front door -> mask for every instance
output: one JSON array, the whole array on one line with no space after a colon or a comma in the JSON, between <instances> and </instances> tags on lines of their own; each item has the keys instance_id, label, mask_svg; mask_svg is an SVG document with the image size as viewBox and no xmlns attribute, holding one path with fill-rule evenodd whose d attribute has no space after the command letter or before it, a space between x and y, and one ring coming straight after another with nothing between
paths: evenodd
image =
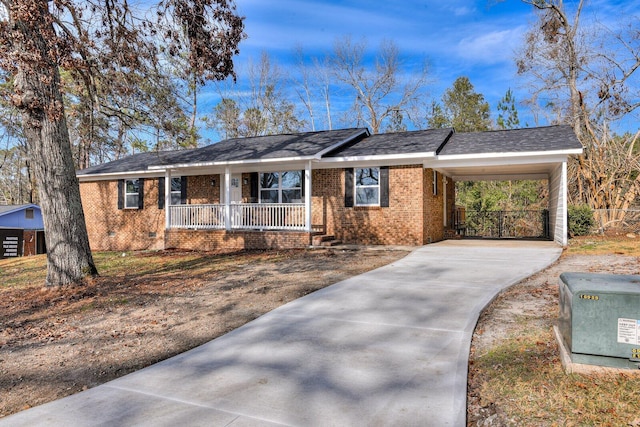
<instances>
[{"instance_id":1,"label":"front door","mask_svg":"<svg viewBox=\"0 0 640 427\"><path fill-rule=\"evenodd\" d=\"M241 182L242 174L231 174L230 189L230 204L242 203L242 189ZM226 196L224 179L222 179L220 185L220 189L221 199L222 203L225 203L225 196Z\"/></svg>"}]
</instances>

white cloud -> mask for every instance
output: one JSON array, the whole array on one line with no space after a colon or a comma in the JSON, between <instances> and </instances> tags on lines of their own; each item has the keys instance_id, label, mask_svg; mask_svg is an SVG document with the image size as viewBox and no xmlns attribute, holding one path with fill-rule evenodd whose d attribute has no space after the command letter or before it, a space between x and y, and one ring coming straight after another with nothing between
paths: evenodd
<instances>
[{"instance_id":1,"label":"white cloud","mask_svg":"<svg viewBox=\"0 0 640 427\"><path fill-rule=\"evenodd\" d=\"M462 6L454 9L453 12L456 17L466 16L472 14L475 10L475 8L471 8L467 6Z\"/></svg>"},{"instance_id":2,"label":"white cloud","mask_svg":"<svg viewBox=\"0 0 640 427\"><path fill-rule=\"evenodd\" d=\"M456 49L458 55L464 59L483 64L494 64L507 61L512 61L514 51L521 43L523 35L525 31L525 27L522 26L511 29L499 30L470 35L460 40Z\"/></svg>"}]
</instances>

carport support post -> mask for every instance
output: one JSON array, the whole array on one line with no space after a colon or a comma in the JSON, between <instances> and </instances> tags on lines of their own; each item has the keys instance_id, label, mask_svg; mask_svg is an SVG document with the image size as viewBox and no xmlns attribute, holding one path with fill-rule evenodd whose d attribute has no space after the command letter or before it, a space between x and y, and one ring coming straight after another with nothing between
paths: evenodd
<instances>
[{"instance_id":1,"label":"carport support post","mask_svg":"<svg viewBox=\"0 0 640 427\"><path fill-rule=\"evenodd\" d=\"M311 210L312 188L312 164L310 160L305 167L304 179L305 199L305 229L308 233L312 231L312 214Z\"/></svg>"},{"instance_id":2,"label":"carport support post","mask_svg":"<svg viewBox=\"0 0 640 427\"><path fill-rule=\"evenodd\" d=\"M559 215L560 216L562 235L560 240L563 247L566 247L568 244L568 210L567 206L568 194L567 161L564 161L561 166L560 194L558 195L560 209L561 211Z\"/></svg>"},{"instance_id":3,"label":"carport support post","mask_svg":"<svg viewBox=\"0 0 640 427\"><path fill-rule=\"evenodd\" d=\"M227 166L225 169L224 187L225 197L225 208L224 212L225 218L224 217L225 224L225 228L227 231L231 231L231 223L230 200L230 185L231 175L230 168Z\"/></svg>"}]
</instances>

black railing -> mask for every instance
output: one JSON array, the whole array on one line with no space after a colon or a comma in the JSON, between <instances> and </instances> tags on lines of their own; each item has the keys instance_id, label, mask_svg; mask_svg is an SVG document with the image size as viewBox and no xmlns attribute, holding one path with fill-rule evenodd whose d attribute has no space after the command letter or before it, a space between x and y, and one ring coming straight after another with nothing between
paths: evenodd
<instances>
[{"instance_id":1,"label":"black railing","mask_svg":"<svg viewBox=\"0 0 640 427\"><path fill-rule=\"evenodd\" d=\"M466 211L464 227L464 232L467 237L505 238L550 238L549 210L523 210L521 211Z\"/></svg>"}]
</instances>

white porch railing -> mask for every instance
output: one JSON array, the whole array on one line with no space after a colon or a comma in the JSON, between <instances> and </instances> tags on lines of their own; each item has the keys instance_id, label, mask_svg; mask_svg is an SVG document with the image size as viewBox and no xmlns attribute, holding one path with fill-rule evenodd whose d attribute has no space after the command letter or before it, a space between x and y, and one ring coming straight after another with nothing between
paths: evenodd
<instances>
[{"instance_id":1,"label":"white porch railing","mask_svg":"<svg viewBox=\"0 0 640 427\"><path fill-rule=\"evenodd\" d=\"M225 229L225 206L220 204L208 204L206 205L173 205L169 206L169 228L211 229Z\"/></svg>"},{"instance_id":2,"label":"white porch railing","mask_svg":"<svg viewBox=\"0 0 640 427\"><path fill-rule=\"evenodd\" d=\"M252 204L242 203L238 204L230 204L230 229L288 230L305 230L305 203L287 203L283 204L273 203ZM209 204L207 205L175 205L169 206L169 228L212 229L225 229L225 204Z\"/></svg>"},{"instance_id":3,"label":"white porch railing","mask_svg":"<svg viewBox=\"0 0 640 427\"><path fill-rule=\"evenodd\" d=\"M276 230L305 230L305 205L301 204L285 203L281 204L275 203L262 203L260 204L231 204L231 227L234 229L253 229Z\"/></svg>"}]
</instances>

